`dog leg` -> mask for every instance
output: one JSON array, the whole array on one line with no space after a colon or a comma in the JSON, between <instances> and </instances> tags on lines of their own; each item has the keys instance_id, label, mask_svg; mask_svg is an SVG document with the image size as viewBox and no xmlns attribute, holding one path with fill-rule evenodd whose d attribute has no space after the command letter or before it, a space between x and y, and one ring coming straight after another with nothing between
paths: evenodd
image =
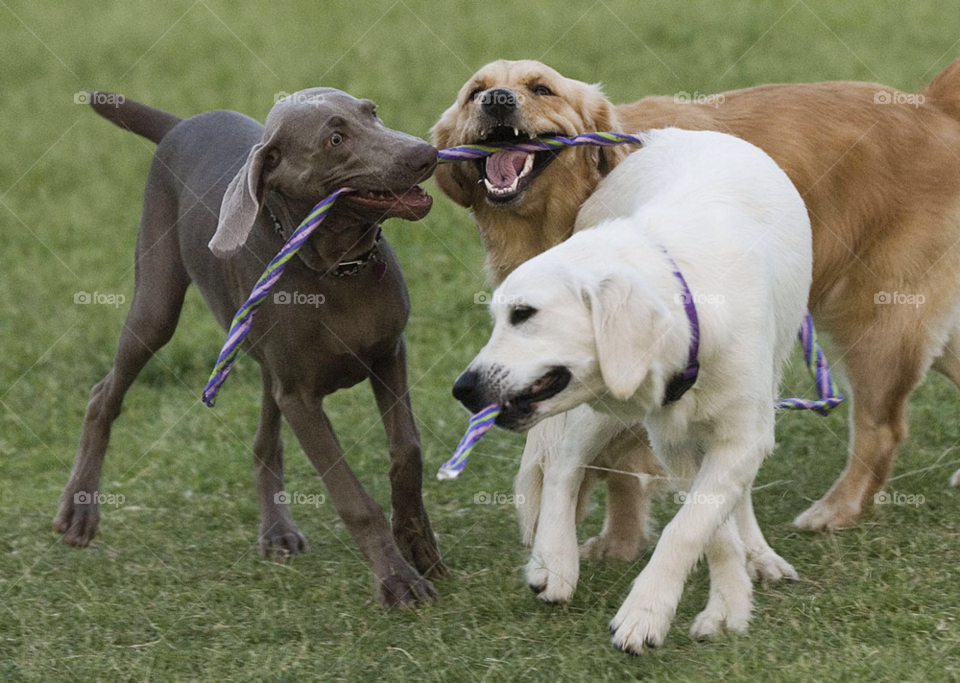
<instances>
[{"instance_id":1,"label":"dog leg","mask_svg":"<svg viewBox=\"0 0 960 683\"><path fill-rule=\"evenodd\" d=\"M660 471L656 459L649 447L642 427L638 425L615 436L599 458L593 464L613 471L601 471L600 475L607 481L607 509L603 529L599 535L588 540L580 548L581 557L610 557L627 561L635 559L639 554L643 542L651 538L649 527L649 508L653 486L643 483L638 475L646 474L655 475ZM581 501L590 492L583 484L580 491ZM597 471L588 469L588 474Z\"/></svg>"},{"instance_id":2,"label":"dog leg","mask_svg":"<svg viewBox=\"0 0 960 683\"><path fill-rule=\"evenodd\" d=\"M549 456L544 462L544 474L540 521L531 557L526 568L527 582L542 600L550 602L565 602L571 598L576 587L579 570L579 560L576 533L576 509L577 497L584 471L583 467L594 459L599 451L622 425L616 417L597 413L587 406L581 406L567 413L566 434L555 457Z\"/></svg>"},{"instance_id":3,"label":"dog leg","mask_svg":"<svg viewBox=\"0 0 960 683\"><path fill-rule=\"evenodd\" d=\"M681 509L665 528L649 562L634 582L630 593L610 624L616 649L640 655L649 647L657 647L663 644L681 598L686 578L721 526L738 504L756 475L764 453L772 449L772 428L769 437L755 432L733 442L713 446L707 453Z\"/></svg>"},{"instance_id":4,"label":"dog leg","mask_svg":"<svg viewBox=\"0 0 960 683\"><path fill-rule=\"evenodd\" d=\"M774 583L784 579L795 582L799 580L796 570L769 546L756 520L752 504L752 493L748 490L734 513L741 540L745 549L747 570L751 579L756 582Z\"/></svg>"},{"instance_id":5,"label":"dog leg","mask_svg":"<svg viewBox=\"0 0 960 683\"><path fill-rule=\"evenodd\" d=\"M690 630L691 639L700 640L712 638L719 635L724 631L735 633L746 633L751 616L752 608L752 584L745 568L747 555L735 520L732 516L718 530L706 551L710 580L709 598L706 607L695 619Z\"/></svg>"},{"instance_id":6,"label":"dog leg","mask_svg":"<svg viewBox=\"0 0 960 683\"><path fill-rule=\"evenodd\" d=\"M389 474L391 485L392 525L395 542L406 559L424 576L435 578L450 574L442 560L435 536L422 500L422 480L423 466L419 432L416 425L409 394L407 375L405 341L401 339L396 354L382 360L375 366L371 375L371 384L387 436L391 463Z\"/></svg>"},{"instance_id":7,"label":"dog leg","mask_svg":"<svg viewBox=\"0 0 960 683\"><path fill-rule=\"evenodd\" d=\"M437 594L432 584L408 564L398 548L380 506L364 489L348 465L328 419L322 408L322 400L295 389L288 392L279 390L276 400L302 447L323 481L340 517L373 571L376 579L378 599L384 607L408 607L420 602L437 598Z\"/></svg>"},{"instance_id":8,"label":"dog leg","mask_svg":"<svg viewBox=\"0 0 960 683\"><path fill-rule=\"evenodd\" d=\"M93 387L85 416L77 453L68 482L61 496L53 525L68 545L86 547L94 537L99 519L98 491L102 467L108 445L112 423L120 414L124 396L152 355L168 342L176 328L185 293L190 281L180 259L176 233L169 228L176 220L174 208L155 185L148 184L137 247L134 297L121 334L113 367L104 379Z\"/></svg>"},{"instance_id":9,"label":"dog leg","mask_svg":"<svg viewBox=\"0 0 960 683\"><path fill-rule=\"evenodd\" d=\"M908 429L906 410L910 395L923 378L927 368L923 365L920 352L911 345L884 349L885 353L878 353L876 335L871 332L871 339L865 339L849 350L846 358L851 389L852 411L852 445L850 457L842 475L822 498L795 519L794 524L799 528L812 531L826 531L847 528L855 524L864 506L869 505L874 494L886 484L894 463L897 449L906 437ZM887 330L888 338L899 339L903 334Z\"/></svg>"},{"instance_id":10,"label":"dog leg","mask_svg":"<svg viewBox=\"0 0 960 683\"><path fill-rule=\"evenodd\" d=\"M952 381L957 388L960 389L960 330L954 330L951 335L943 350L943 354L935 360L932 367L939 372ZM952 474L950 481L950 485L954 487L960 487L960 468Z\"/></svg>"},{"instance_id":11,"label":"dog leg","mask_svg":"<svg viewBox=\"0 0 960 683\"><path fill-rule=\"evenodd\" d=\"M260 556L267 557L274 555L280 559L303 552L306 548L306 541L293 520L287 501L280 499L284 490L283 471L283 445L281 434L282 415L273 395L272 379L269 372L262 368L262 405L259 423L253 446L255 476L261 515L261 523L258 543Z\"/></svg>"},{"instance_id":12,"label":"dog leg","mask_svg":"<svg viewBox=\"0 0 960 683\"><path fill-rule=\"evenodd\" d=\"M527 434L519 470L514 485L515 498L523 545L530 548L534 545L541 505L544 470L544 462L551 451L555 452L563 437L567 417L565 413L544 420L533 427Z\"/></svg>"}]
</instances>

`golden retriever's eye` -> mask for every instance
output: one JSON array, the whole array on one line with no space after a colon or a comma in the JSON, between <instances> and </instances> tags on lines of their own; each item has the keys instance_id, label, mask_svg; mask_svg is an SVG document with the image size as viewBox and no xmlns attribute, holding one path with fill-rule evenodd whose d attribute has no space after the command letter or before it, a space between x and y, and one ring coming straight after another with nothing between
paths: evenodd
<instances>
[{"instance_id":1,"label":"golden retriever's eye","mask_svg":"<svg viewBox=\"0 0 960 683\"><path fill-rule=\"evenodd\" d=\"M475 87L470 93L468 97L468 101L476 100L479 95L484 92L485 88L481 87Z\"/></svg>"},{"instance_id":2,"label":"golden retriever's eye","mask_svg":"<svg viewBox=\"0 0 960 683\"><path fill-rule=\"evenodd\" d=\"M344 139L341 133L335 132L330 136L329 140L330 146L338 146L342 143Z\"/></svg>"},{"instance_id":3,"label":"golden retriever's eye","mask_svg":"<svg viewBox=\"0 0 960 683\"><path fill-rule=\"evenodd\" d=\"M551 96L555 93L548 87L542 84L540 85L536 85L531 88L536 95L541 96Z\"/></svg>"},{"instance_id":4,"label":"golden retriever's eye","mask_svg":"<svg viewBox=\"0 0 960 683\"><path fill-rule=\"evenodd\" d=\"M532 317L537 311L537 309L529 306L517 306L510 313L509 321L511 325L519 325Z\"/></svg>"}]
</instances>

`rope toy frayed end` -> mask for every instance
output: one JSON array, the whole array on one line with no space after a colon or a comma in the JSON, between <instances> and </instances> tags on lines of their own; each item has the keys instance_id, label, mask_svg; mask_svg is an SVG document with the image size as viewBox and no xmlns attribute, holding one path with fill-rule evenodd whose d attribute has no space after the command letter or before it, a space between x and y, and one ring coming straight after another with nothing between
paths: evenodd
<instances>
[{"instance_id":1,"label":"rope toy frayed end","mask_svg":"<svg viewBox=\"0 0 960 683\"><path fill-rule=\"evenodd\" d=\"M502 411L502 407L498 404L492 404L479 412L471 416L467 431L457 447L453 455L439 470L437 474L437 480L451 480L457 478L465 467L470 454L474 447L479 441L494 425L496 418Z\"/></svg>"}]
</instances>

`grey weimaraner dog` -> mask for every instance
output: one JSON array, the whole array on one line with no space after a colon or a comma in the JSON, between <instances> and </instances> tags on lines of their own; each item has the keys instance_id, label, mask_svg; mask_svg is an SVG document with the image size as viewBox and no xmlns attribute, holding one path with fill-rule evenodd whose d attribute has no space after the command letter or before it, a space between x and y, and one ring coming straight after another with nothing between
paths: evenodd
<instances>
[{"instance_id":1,"label":"grey weimaraner dog","mask_svg":"<svg viewBox=\"0 0 960 683\"><path fill-rule=\"evenodd\" d=\"M185 120L128 99L115 108L112 98L91 97L95 110L113 122L159 144L148 176L136 249L135 292L111 372L93 388L72 473L61 498L54 525L70 545L85 546L93 539L99 518L96 494L112 422L119 416L123 397L149 358L173 336L188 285L194 282L222 327L226 328L268 263L316 202L344 185L357 191L341 198L283 273L281 288L325 303L321 307L279 303L270 296L258 313L244 348L262 367L262 410L253 448L261 517L260 552L300 553L306 545L283 498L281 416L287 419L302 447L323 480L338 512L375 574L381 604L405 606L437 595L428 578L446 574L421 496L422 474L421 447L408 392L404 337L411 302L397 260L378 225L385 217L423 218L433 200L416 185L433 174L437 150L420 139L384 127L372 103L333 89L313 88L278 101L264 125L230 110L209 112ZM378 503L366 492L348 465L322 405L324 396L369 378L389 441L392 531Z\"/></svg>"}]
</instances>

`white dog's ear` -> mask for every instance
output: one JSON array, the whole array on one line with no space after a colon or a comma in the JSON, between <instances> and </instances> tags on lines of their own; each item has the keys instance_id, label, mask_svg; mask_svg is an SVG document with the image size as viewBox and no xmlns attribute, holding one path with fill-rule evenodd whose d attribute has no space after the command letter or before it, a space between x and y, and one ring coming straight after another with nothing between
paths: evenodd
<instances>
[{"instance_id":1,"label":"white dog's ear","mask_svg":"<svg viewBox=\"0 0 960 683\"><path fill-rule=\"evenodd\" d=\"M598 361L602 377L610 394L619 399L626 399L636 393L661 351L664 335L672 323L673 316L661 298L650 290L638 275L626 271L605 276L597 283L587 286L583 292L591 311Z\"/></svg>"},{"instance_id":2,"label":"white dog's ear","mask_svg":"<svg viewBox=\"0 0 960 683\"><path fill-rule=\"evenodd\" d=\"M263 195L262 173L265 155L272 143L272 136L252 147L244 164L229 184L221 202L218 224L216 232L208 245L212 252L219 258L227 257L237 252L246 241L259 213Z\"/></svg>"}]
</instances>

